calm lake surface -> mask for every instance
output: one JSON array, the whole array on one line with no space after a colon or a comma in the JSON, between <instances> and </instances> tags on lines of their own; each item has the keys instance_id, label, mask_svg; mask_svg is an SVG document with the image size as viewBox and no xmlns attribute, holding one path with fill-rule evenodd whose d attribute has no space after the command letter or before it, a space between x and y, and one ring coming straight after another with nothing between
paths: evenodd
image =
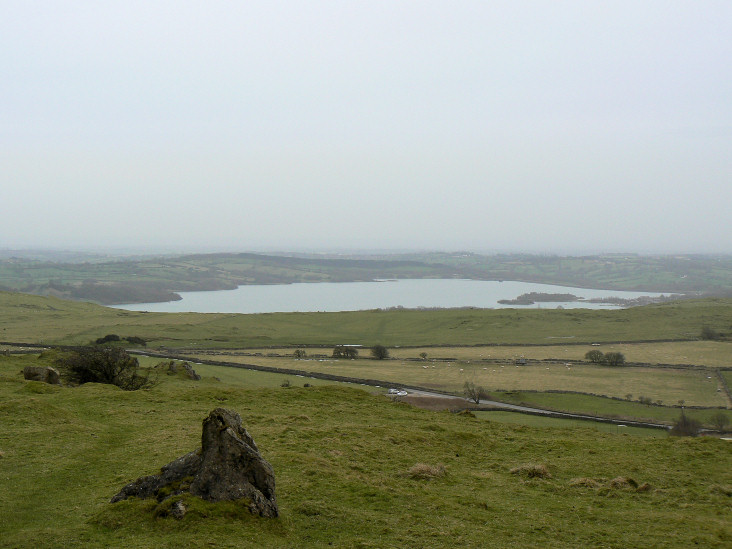
<instances>
[{"instance_id":1,"label":"calm lake surface","mask_svg":"<svg viewBox=\"0 0 732 549\"><path fill-rule=\"evenodd\" d=\"M619 308L609 305L578 302L560 303L539 303L527 306L502 305L496 302L502 299L513 299L522 294L532 292L572 294L586 299L615 296L625 298L632 298L644 295L657 296L662 294L657 293L586 289L510 281L483 281L448 279L412 279L371 282L332 283L301 283L286 285L249 285L233 290L180 293L182 301L119 305L115 307L129 310L159 312L245 313L338 311L363 310L394 307L417 308L421 307L536 308L555 308L560 305L565 308L583 308L606 309Z\"/></svg>"}]
</instances>

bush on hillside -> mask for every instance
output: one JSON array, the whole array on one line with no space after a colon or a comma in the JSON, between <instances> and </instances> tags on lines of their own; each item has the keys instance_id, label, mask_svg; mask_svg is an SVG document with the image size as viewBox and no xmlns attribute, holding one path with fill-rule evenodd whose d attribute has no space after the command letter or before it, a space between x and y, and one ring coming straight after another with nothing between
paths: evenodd
<instances>
[{"instance_id":1,"label":"bush on hillside","mask_svg":"<svg viewBox=\"0 0 732 549\"><path fill-rule=\"evenodd\" d=\"M108 334L108 335L96 339L95 342L97 345L101 345L105 344L109 342L119 342L121 338L118 335L114 334Z\"/></svg>"},{"instance_id":2,"label":"bush on hillside","mask_svg":"<svg viewBox=\"0 0 732 549\"><path fill-rule=\"evenodd\" d=\"M585 355L585 359L586 359L593 363L602 363L604 360L604 355L601 351L597 350L589 350Z\"/></svg>"},{"instance_id":3,"label":"bush on hillside","mask_svg":"<svg viewBox=\"0 0 732 549\"><path fill-rule=\"evenodd\" d=\"M721 333L714 329L709 326L703 326L700 334L700 338L704 340L717 340L721 339Z\"/></svg>"},{"instance_id":4,"label":"bush on hillside","mask_svg":"<svg viewBox=\"0 0 732 549\"><path fill-rule=\"evenodd\" d=\"M358 356L358 350L354 347L342 345L338 345L334 347L332 355L335 358L348 358L353 359Z\"/></svg>"},{"instance_id":5,"label":"bush on hillside","mask_svg":"<svg viewBox=\"0 0 732 549\"><path fill-rule=\"evenodd\" d=\"M617 352L609 352L604 355L604 361L607 365L612 366L622 366L625 362L625 358L623 353Z\"/></svg>"},{"instance_id":6,"label":"bush on hillside","mask_svg":"<svg viewBox=\"0 0 732 549\"><path fill-rule=\"evenodd\" d=\"M109 334L105 336L98 338L94 341L94 344L99 345L105 345L109 343L116 343L126 341L131 344L134 345L146 346L146 342L143 338L136 336L121 337L115 334Z\"/></svg>"},{"instance_id":7,"label":"bush on hillside","mask_svg":"<svg viewBox=\"0 0 732 549\"><path fill-rule=\"evenodd\" d=\"M73 383L82 384L91 382L115 385L125 390L135 390L150 387L155 384L156 380L151 378L148 372L141 374L138 360L119 347L107 347L101 348L85 347L75 351L68 356L58 359L57 364L64 373L67 380Z\"/></svg>"},{"instance_id":8,"label":"bush on hillside","mask_svg":"<svg viewBox=\"0 0 732 549\"><path fill-rule=\"evenodd\" d=\"M382 360L389 357L389 351L385 346L381 345L376 345L371 348L371 353L372 357L378 360Z\"/></svg>"}]
</instances>

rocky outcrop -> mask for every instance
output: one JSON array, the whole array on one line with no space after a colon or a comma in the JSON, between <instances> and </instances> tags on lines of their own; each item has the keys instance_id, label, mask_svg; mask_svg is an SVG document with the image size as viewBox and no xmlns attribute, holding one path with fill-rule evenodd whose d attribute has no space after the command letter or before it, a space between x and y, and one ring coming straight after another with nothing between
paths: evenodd
<instances>
[{"instance_id":1,"label":"rocky outcrop","mask_svg":"<svg viewBox=\"0 0 732 549\"><path fill-rule=\"evenodd\" d=\"M111 499L112 503L134 496L140 498L155 498L161 502L176 495L188 493L211 502L225 501L240 501L253 514L265 517L278 517L278 510L275 494L275 481L273 468L261 455L254 441L242 425L239 413L223 408L217 408L203 421L202 446L199 450L186 454L163 467L160 474L142 477L127 485ZM179 509L186 507L178 506L178 516L182 516Z\"/></svg>"},{"instance_id":2,"label":"rocky outcrop","mask_svg":"<svg viewBox=\"0 0 732 549\"><path fill-rule=\"evenodd\" d=\"M46 366L25 366L23 371L24 379L29 380L42 382L55 385L61 385L59 372L54 368Z\"/></svg>"},{"instance_id":3,"label":"rocky outcrop","mask_svg":"<svg viewBox=\"0 0 732 549\"><path fill-rule=\"evenodd\" d=\"M201 377L188 362L184 362L178 365L174 359L169 361L160 363L157 367L158 368L162 367L166 369L166 374L171 375L176 375L180 374L189 379L196 381L200 380ZM182 371L178 369L182 367Z\"/></svg>"},{"instance_id":4,"label":"rocky outcrop","mask_svg":"<svg viewBox=\"0 0 732 549\"><path fill-rule=\"evenodd\" d=\"M187 376L192 380L198 381L202 377L198 374L196 372L193 368L188 362L183 362L182 367L186 373Z\"/></svg>"}]
</instances>

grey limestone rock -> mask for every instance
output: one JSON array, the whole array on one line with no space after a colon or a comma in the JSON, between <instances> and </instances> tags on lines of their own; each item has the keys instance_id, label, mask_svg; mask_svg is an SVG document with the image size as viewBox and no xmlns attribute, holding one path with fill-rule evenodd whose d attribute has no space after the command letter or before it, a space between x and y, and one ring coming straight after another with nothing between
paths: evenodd
<instances>
[{"instance_id":1,"label":"grey limestone rock","mask_svg":"<svg viewBox=\"0 0 732 549\"><path fill-rule=\"evenodd\" d=\"M25 366L23 371L24 379L43 382L56 385L61 385L59 373L55 368L44 366Z\"/></svg>"},{"instance_id":2,"label":"grey limestone rock","mask_svg":"<svg viewBox=\"0 0 732 549\"><path fill-rule=\"evenodd\" d=\"M251 513L265 517L278 517L278 510L275 494L275 481L273 468L261 455L253 439L241 424L239 413L223 408L217 408L203 421L202 446L200 450L186 454L163 467L160 474L141 477L126 486L111 499L112 503L131 497L147 498L154 497L161 501L178 494L187 492L210 502L239 500L246 505Z\"/></svg>"},{"instance_id":3,"label":"grey limestone rock","mask_svg":"<svg viewBox=\"0 0 732 549\"><path fill-rule=\"evenodd\" d=\"M190 379L197 381L201 379L201 377L193 368L188 362L183 362L182 366Z\"/></svg>"},{"instance_id":4,"label":"grey limestone rock","mask_svg":"<svg viewBox=\"0 0 732 549\"><path fill-rule=\"evenodd\" d=\"M185 374L188 378L192 380L197 381L201 379L201 377L193 368L188 362L184 362L179 366L181 366ZM161 363L158 367L161 365L163 366L167 366L167 373L170 375L178 373L178 366L174 360L171 360L166 363Z\"/></svg>"}]
</instances>

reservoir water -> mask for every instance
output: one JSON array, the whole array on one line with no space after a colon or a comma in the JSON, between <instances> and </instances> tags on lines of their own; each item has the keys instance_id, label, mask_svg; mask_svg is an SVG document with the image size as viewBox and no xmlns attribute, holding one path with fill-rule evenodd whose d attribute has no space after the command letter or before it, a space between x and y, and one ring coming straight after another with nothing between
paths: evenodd
<instances>
[{"instance_id":1,"label":"reservoir water","mask_svg":"<svg viewBox=\"0 0 732 549\"><path fill-rule=\"evenodd\" d=\"M234 290L191 292L181 292L182 301L118 305L115 307L130 310L157 312L247 313L337 311L383 309L395 307L414 308L442 308L465 307L490 308L512 307L521 308L583 308L606 309L619 308L611 305L584 302L542 303L524 306L499 304L498 300L515 298L522 294L531 292L572 294L586 299L608 297L634 298L641 296L659 296L659 293L587 289L510 281L485 281L450 279L406 279L370 282L328 283L301 283L285 285L244 285Z\"/></svg>"}]
</instances>

